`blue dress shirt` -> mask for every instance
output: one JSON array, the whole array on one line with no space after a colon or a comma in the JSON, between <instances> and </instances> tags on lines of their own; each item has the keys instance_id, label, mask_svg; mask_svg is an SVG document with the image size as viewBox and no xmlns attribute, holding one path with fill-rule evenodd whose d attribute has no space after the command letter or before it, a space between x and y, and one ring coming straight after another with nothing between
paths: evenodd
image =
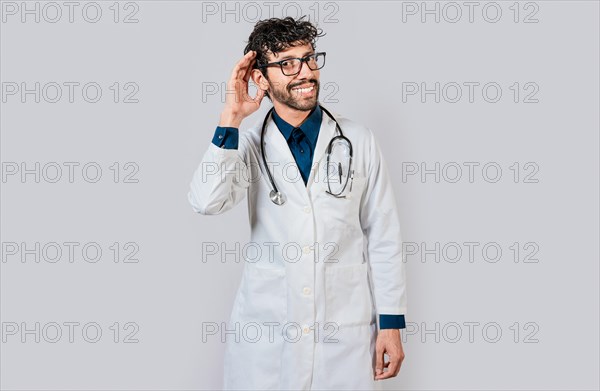
<instances>
[{"instance_id":1,"label":"blue dress shirt","mask_svg":"<svg viewBox=\"0 0 600 391\"><path fill-rule=\"evenodd\" d=\"M316 144L322 120L322 109L317 105L299 127L295 127L285 121L273 109L273 119L278 128L286 140L306 185L309 177ZM238 128L232 127L223 127L217 126L212 143L218 147L228 149L238 149L239 132ZM379 319L379 325L380 329L402 329L406 327L404 315L392 315L380 314Z\"/></svg>"}]
</instances>

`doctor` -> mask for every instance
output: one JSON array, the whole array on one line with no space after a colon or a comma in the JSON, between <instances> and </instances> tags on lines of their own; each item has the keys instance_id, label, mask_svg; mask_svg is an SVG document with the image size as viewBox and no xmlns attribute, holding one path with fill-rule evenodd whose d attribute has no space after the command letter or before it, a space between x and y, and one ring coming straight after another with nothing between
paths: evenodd
<instances>
[{"instance_id":1,"label":"doctor","mask_svg":"<svg viewBox=\"0 0 600 391\"><path fill-rule=\"evenodd\" d=\"M319 104L320 70L324 65L325 55L315 51L315 40L323 34L307 20L287 18L263 20L257 23L249 38L244 57L235 65L228 82L228 93L216 132L192 178L188 199L196 213L214 215L228 211L246 197L248 206L252 251L245 251L244 269L227 328L222 335L226 338L224 389L375 389L376 381L397 376L404 356L400 335L407 307L405 275L399 218L390 175L373 132L368 128L338 114L332 114ZM242 120L258 110L265 94L272 101L274 110L264 120L264 135L262 119L248 130L239 131ZM248 96L249 78L259 87L255 97ZM329 143L341 130L349 143L338 137L328 152Z\"/></svg>"}]
</instances>

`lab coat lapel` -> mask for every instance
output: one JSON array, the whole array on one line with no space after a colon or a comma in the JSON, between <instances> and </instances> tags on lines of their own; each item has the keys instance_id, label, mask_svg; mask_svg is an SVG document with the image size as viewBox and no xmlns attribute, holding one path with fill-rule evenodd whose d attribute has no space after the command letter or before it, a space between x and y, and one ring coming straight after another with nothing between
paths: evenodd
<instances>
[{"instance_id":1,"label":"lab coat lapel","mask_svg":"<svg viewBox=\"0 0 600 391\"><path fill-rule=\"evenodd\" d=\"M322 114L322 120L316 144L311 167L311 171L308 182L307 189L309 189L315 180L316 171L321 167L320 159L326 158L326 150L329 143L336 133L335 123L324 111ZM316 177L316 180L320 180L321 175ZM337 114L331 113L335 116Z\"/></svg>"},{"instance_id":2,"label":"lab coat lapel","mask_svg":"<svg viewBox=\"0 0 600 391\"><path fill-rule=\"evenodd\" d=\"M308 197L306 188L298 167L287 142L280 130L277 127L271 115L266 129L265 144L265 156L274 179L275 183L281 192L285 194L293 190L299 193L305 199ZM292 165L297 171L297 178L293 178L296 173L291 167ZM286 174L286 178L282 177Z\"/></svg>"}]
</instances>

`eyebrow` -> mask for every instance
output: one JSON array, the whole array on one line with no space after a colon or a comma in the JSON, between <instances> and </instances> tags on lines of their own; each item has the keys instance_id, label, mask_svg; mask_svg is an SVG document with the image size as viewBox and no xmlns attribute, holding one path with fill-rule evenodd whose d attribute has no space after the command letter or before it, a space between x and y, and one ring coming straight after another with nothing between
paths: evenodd
<instances>
[{"instance_id":1,"label":"eyebrow","mask_svg":"<svg viewBox=\"0 0 600 391\"><path fill-rule=\"evenodd\" d=\"M302 58L305 57L310 54L314 54L315 52L314 50L310 50L306 52L302 55ZM283 61L287 59L294 58L296 58L291 55L288 55L277 61Z\"/></svg>"}]
</instances>

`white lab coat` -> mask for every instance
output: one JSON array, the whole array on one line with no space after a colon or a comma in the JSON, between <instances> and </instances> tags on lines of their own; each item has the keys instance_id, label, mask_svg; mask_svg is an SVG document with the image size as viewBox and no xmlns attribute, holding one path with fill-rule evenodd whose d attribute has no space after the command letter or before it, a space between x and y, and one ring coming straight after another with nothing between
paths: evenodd
<instances>
[{"instance_id":1,"label":"white lab coat","mask_svg":"<svg viewBox=\"0 0 600 391\"><path fill-rule=\"evenodd\" d=\"M325 193L326 146L336 134L335 123L324 113L315 149L311 174L306 187L285 139L270 118L265 135L265 153L277 186L288 198L282 206L275 205L269 198L270 183L262 165L260 146L261 120L248 130L240 130L238 149L223 149L210 143L191 181L188 198L195 212L208 215L223 213L247 197L251 237L243 252L246 261L227 328L224 373L224 389L336 389L378 389L380 382L374 382L376 320L379 314L407 314L406 291L400 227L394 193L387 168L373 133L367 128L334 113L345 135L353 144L354 180L349 198L337 198Z\"/></svg>"}]
</instances>

